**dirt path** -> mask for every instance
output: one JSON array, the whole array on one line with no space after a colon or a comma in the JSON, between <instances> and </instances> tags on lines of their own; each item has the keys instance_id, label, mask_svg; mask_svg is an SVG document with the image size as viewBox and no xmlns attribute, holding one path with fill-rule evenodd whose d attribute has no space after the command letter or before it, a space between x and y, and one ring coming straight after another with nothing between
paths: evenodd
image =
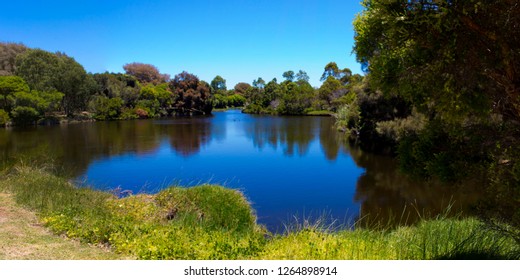
<instances>
[{"instance_id":1,"label":"dirt path","mask_svg":"<svg viewBox=\"0 0 520 280\"><path fill-rule=\"evenodd\" d=\"M7 260L25 259L34 260L74 260L83 259L92 260L119 259L123 257L105 249L80 243L76 241L57 236L53 234L39 223L37 216L33 213L18 206L11 195L4 193L0 193L0 259Z\"/></svg>"}]
</instances>

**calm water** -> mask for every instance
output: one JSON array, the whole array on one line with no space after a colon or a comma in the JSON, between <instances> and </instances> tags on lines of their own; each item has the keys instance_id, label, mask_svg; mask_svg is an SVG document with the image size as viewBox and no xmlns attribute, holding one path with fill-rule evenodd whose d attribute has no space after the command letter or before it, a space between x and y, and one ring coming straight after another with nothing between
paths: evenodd
<instances>
[{"instance_id":1,"label":"calm water","mask_svg":"<svg viewBox=\"0 0 520 280\"><path fill-rule=\"evenodd\" d=\"M390 158L372 155L350 147L333 128L333 120L328 117L284 117L248 115L232 110L224 112L216 112L212 117L205 117L159 120L146 120L86 123L51 127L0 130L0 151L4 159L53 158L55 164L59 165L80 182L105 190L130 190L134 193L146 192L152 193L172 184L189 186L209 182L241 190L251 202L258 216L258 222L265 225L272 231L282 232L285 225L308 219L325 218L328 224L335 220L336 225L348 225L360 218L370 216L383 222L392 215L409 222L415 220L418 212L422 215L440 213L450 202L458 211L471 212L471 206L478 198L478 193L470 186L451 186L413 181L396 171L395 162Z\"/></svg>"}]
</instances>

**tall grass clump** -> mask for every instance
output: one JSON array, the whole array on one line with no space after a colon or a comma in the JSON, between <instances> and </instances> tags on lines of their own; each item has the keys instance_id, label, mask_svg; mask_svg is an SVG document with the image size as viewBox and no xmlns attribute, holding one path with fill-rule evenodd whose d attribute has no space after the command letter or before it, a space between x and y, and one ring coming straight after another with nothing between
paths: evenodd
<instances>
[{"instance_id":1,"label":"tall grass clump","mask_svg":"<svg viewBox=\"0 0 520 280\"><path fill-rule=\"evenodd\" d=\"M315 259L379 260L418 260L441 259L519 259L520 248L514 240L495 231L486 230L483 223L475 219L471 218L460 220L453 218L440 217L432 220L424 220L413 226L401 226L394 229L382 229L374 230L363 228L333 232L325 232L314 226L310 226L299 231L287 233L276 237L266 245L265 249L260 255L260 259L296 259L300 260Z\"/></svg>"}]
</instances>

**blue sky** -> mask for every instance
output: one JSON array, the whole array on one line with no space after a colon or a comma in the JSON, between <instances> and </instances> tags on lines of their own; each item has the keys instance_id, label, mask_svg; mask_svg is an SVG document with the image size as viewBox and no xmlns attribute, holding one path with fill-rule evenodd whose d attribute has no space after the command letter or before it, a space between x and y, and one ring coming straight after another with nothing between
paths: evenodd
<instances>
[{"instance_id":1,"label":"blue sky","mask_svg":"<svg viewBox=\"0 0 520 280\"><path fill-rule=\"evenodd\" d=\"M73 57L90 72L123 72L122 66L127 63L136 62L150 63L158 67L161 72L174 75L186 70L209 82L217 75L225 77L229 89L239 82L251 82L260 76L267 81L276 78L281 81L283 72L289 70L297 71L301 69L307 72L314 86L319 86L323 68L329 61L335 61L340 68L348 67L355 73L362 72L352 53L353 35L352 19L363 9L357 0L290 0L268 1L233 0L211 1L206 0L112 1L105 0L77 1L5 1L0 12L0 42L22 42L28 46L54 52L61 51Z\"/></svg>"}]
</instances>

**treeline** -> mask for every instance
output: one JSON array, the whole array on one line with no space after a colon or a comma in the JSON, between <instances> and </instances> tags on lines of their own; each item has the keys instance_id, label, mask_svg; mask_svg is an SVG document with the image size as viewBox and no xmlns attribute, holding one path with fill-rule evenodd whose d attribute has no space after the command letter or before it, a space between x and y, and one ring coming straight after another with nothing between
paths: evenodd
<instances>
[{"instance_id":1,"label":"treeline","mask_svg":"<svg viewBox=\"0 0 520 280\"><path fill-rule=\"evenodd\" d=\"M354 51L367 74L361 82L353 86L354 97L349 103L338 108L336 124L366 149L397 155L402 169L419 177L435 177L448 181L465 180L469 177L481 178L483 188L487 194L486 200L479 206L487 220L503 220L520 227L520 212L518 207L520 199L520 31L520 6L511 1L504 0L496 1L398 1L368 0L362 2L365 9L354 21L356 35ZM501 228L505 232L520 236L518 230Z\"/></svg>"},{"instance_id":2,"label":"treeline","mask_svg":"<svg viewBox=\"0 0 520 280\"><path fill-rule=\"evenodd\" d=\"M315 114L331 114L336 111L338 107L347 102L351 97L351 85L355 82L361 79L361 75L353 75L349 68L339 69L335 62L330 62L324 67L324 71L321 80L323 83L320 88L313 88L309 82L309 77L306 72L301 70L296 73L290 70L283 73L284 81L280 83L275 79L267 83L261 78L254 80L252 86L242 84L241 88L245 88L244 92L247 102L243 112L250 113L258 113L292 115Z\"/></svg>"},{"instance_id":3,"label":"treeline","mask_svg":"<svg viewBox=\"0 0 520 280\"><path fill-rule=\"evenodd\" d=\"M95 119L99 120L143 118L178 115L207 114L212 110L211 88L209 84L198 79L195 75L183 72L170 79L169 75L161 74L155 66L141 63L132 63L124 65L125 73L107 73L95 74L87 73L83 67L72 58L60 52L52 53L38 49L30 49L20 44L4 44L0 45L0 95L0 124L5 124L12 120L17 125L26 125L44 121L54 121L61 116L77 119Z\"/></svg>"},{"instance_id":4,"label":"treeline","mask_svg":"<svg viewBox=\"0 0 520 280\"><path fill-rule=\"evenodd\" d=\"M280 83L275 79L266 83L261 77L250 83L239 83L231 90L227 89L226 80L220 76L216 76L210 83L201 80L195 75L185 72L176 75L172 78L167 74L162 73L153 65L141 63L130 63L123 66L125 73L87 73L83 67L71 57L59 52L53 53L38 49L32 49L20 44L0 43L0 124L31 125L38 123L54 123L64 119L89 120L107 120L166 117L184 115L210 114L213 108L243 107L245 113L282 114L291 115L314 114L332 114L342 105L350 102L353 97L352 86L361 80L361 75L353 75L349 69L339 69L336 63L332 62L326 65L321 79L323 83L320 88L313 88L309 82L309 77L305 71L287 71L283 74L284 80Z\"/></svg>"}]
</instances>

